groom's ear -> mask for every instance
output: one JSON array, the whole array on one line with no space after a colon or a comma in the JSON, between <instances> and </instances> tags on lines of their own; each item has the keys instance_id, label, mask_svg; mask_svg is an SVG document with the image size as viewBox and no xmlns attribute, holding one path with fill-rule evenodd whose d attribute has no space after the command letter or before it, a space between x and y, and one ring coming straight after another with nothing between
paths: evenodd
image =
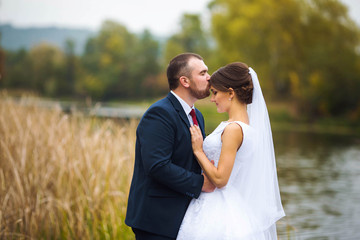
<instances>
[{"instance_id":1,"label":"groom's ear","mask_svg":"<svg viewBox=\"0 0 360 240\"><path fill-rule=\"evenodd\" d=\"M190 82L189 78L185 76L181 76L179 79L180 84L186 88L190 87Z\"/></svg>"}]
</instances>

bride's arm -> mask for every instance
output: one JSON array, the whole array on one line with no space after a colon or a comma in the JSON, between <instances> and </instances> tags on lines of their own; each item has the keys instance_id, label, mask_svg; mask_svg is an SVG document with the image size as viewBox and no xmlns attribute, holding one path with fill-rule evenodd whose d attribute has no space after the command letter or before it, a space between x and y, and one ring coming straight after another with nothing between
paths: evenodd
<instances>
[{"instance_id":1,"label":"bride's arm","mask_svg":"<svg viewBox=\"0 0 360 240\"><path fill-rule=\"evenodd\" d=\"M203 140L200 129L196 126L192 126L190 129L192 137L192 144L194 153L199 163L206 175L214 185L218 188L225 187L230 177L231 172L234 164L235 158L237 151L241 145L243 139L243 135L241 127L238 124L234 123L228 125L225 129L222 136L222 145L220 157L217 168L212 164L206 156L202 148Z\"/></svg>"}]
</instances>

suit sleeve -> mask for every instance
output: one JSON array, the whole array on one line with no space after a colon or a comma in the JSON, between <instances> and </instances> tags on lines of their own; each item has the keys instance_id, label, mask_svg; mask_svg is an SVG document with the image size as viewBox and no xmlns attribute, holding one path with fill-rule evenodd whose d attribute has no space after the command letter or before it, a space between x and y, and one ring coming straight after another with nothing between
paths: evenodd
<instances>
[{"instance_id":1,"label":"suit sleeve","mask_svg":"<svg viewBox=\"0 0 360 240\"><path fill-rule=\"evenodd\" d=\"M143 118L138 129L138 136L141 146L141 156L145 172L156 181L176 191L192 197L197 198L200 194L204 179L202 175L194 173L172 163L171 159L173 151L176 132L176 124L171 121L170 113L161 107L150 109Z\"/></svg>"}]
</instances>

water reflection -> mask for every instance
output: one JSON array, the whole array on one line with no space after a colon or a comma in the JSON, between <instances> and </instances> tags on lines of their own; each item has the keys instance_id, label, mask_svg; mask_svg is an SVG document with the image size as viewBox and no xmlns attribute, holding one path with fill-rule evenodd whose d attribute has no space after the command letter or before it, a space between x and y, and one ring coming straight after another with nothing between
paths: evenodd
<instances>
[{"instance_id":1,"label":"water reflection","mask_svg":"<svg viewBox=\"0 0 360 240\"><path fill-rule=\"evenodd\" d=\"M278 174L283 205L287 216L278 223L279 239L289 239L360 239L360 165L360 139L354 137L317 134L274 132L274 142L277 160Z\"/></svg>"}]
</instances>

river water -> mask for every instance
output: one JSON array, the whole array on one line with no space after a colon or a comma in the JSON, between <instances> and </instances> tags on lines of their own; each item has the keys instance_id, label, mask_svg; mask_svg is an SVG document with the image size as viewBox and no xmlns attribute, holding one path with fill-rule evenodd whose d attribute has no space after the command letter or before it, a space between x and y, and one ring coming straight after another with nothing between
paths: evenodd
<instances>
[{"instance_id":1,"label":"river water","mask_svg":"<svg viewBox=\"0 0 360 240\"><path fill-rule=\"evenodd\" d=\"M360 240L360 138L356 137L337 135L288 132L275 132L273 134L277 163L279 182L282 200L286 216L277 223L279 240L288 239L324 240L329 239Z\"/></svg>"}]
</instances>

